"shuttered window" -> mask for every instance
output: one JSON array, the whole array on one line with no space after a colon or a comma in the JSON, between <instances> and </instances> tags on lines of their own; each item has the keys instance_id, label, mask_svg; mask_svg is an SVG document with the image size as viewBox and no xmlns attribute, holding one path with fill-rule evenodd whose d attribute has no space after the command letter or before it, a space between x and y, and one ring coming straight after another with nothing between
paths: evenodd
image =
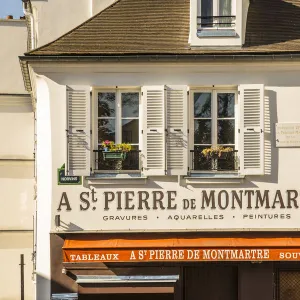
<instances>
[{"instance_id":1,"label":"shuttered window","mask_svg":"<svg viewBox=\"0 0 300 300\"><path fill-rule=\"evenodd\" d=\"M264 175L264 85L241 85L239 88L240 116L240 122L239 129L240 127L239 140L240 162L240 172L245 175Z\"/></svg>"},{"instance_id":2,"label":"shuttered window","mask_svg":"<svg viewBox=\"0 0 300 300\"><path fill-rule=\"evenodd\" d=\"M84 176L90 174L90 130L90 87L86 86L69 86L67 89L67 126L68 124L67 133L67 149L68 153L67 162L67 175Z\"/></svg>"},{"instance_id":3,"label":"shuttered window","mask_svg":"<svg viewBox=\"0 0 300 300\"><path fill-rule=\"evenodd\" d=\"M209 90L193 90L188 100L188 86L143 86L141 90L131 91L127 90L97 91L93 125L94 131L94 150L90 146L90 87L82 86L67 87L67 117L68 149L67 170L69 175L90 175L91 161L91 152L97 152L98 157L94 157L95 165L93 170L112 171L142 170L143 174L149 176L174 175L187 175L189 170L198 172L235 171L245 175L260 175L264 173L264 110L264 85L240 85L238 91L213 89ZM100 148L102 141L107 139L119 143L128 143L132 144L132 150L122 162L114 163L114 167L106 162L102 164L99 163ZM219 157L208 159L202 155L203 150L218 146L233 149L223 160Z\"/></svg>"},{"instance_id":4,"label":"shuttered window","mask_svg":"<svg viewBox=\"0 0 300 300\"><path fill-rule=\"evenodd\" d=\"M187 133L188 115L187 86L146 86L142 88L143 122L143 173L146 175L186 175L188 172L188 131Z\"/></svg>"}]
</instances>

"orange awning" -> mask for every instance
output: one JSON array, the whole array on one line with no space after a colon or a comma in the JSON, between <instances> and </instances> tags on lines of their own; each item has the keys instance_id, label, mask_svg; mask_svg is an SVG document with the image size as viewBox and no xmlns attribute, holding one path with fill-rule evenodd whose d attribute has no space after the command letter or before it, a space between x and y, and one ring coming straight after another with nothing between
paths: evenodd
<instances>
[{"instance_id":1,"label":"orange awning","mask_svg":"<svg viewBox=\"0 0 300 300\"><path fill-rule=\"evenodd\" d=\"M66 239L64 243L63 249L125 249L129 248L133 249L142 248L173 248L214 247L280 247L300 247L300 238L288 237L256 238L246 238L222 237L218 238L214 237L210 238L209 237L185 238L157 238L149 239L135 238L127 239L115 238L111 239L97 238L85 238L83 237L79 239Z\"/></svg>"},{"instance_id":2,"label":"orange awning","mask_svg":"<svg viewBox=\"0 0 300 300\"><path fill-rule=\"evenodd\" d=\"M73 239L66 239L63 248L64 262L78 263L95 262L136 262L179 261L245 261L300 261L300 238L288 237L256 238L212 237L181 238L183 237L163 238L152 238L148 239L144 238L114 238L110 239L100 238L82 237Z\"/></svg>"}]
</instances>

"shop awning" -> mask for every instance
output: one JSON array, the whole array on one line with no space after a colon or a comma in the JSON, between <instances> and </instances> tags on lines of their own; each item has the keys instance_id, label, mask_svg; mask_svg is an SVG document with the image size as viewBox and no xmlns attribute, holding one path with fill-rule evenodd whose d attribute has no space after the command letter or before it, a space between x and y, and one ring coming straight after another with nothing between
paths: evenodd
<instances>
[{"instance_id":1,"label":"shop awning","mask_svg":"<svg viewBox=\"0 0 300 300\"><path fill-rule=\"evenodd\" d=\"M225 237L207 237L187 238L179 237L150 239L142 238L119 238L108 239L94 237L90 238L82 238L66 239L63 246L64 258L64 263L119 262L130 262L134 263L139 262L176 261L259 261L300 260L300 238L296 237L243 238Z\"/></svg>"}]
</instances>

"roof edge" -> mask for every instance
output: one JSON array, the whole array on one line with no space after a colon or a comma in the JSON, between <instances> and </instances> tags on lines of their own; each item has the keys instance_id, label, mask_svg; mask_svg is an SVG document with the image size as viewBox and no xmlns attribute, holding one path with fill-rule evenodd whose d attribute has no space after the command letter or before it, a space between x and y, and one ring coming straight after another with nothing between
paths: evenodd
<instances>
[{"instance_id":1,"label":"roof edge","mask_svg":"<svg viewBox=\"0 0 300 300\"><path fill-rule=\"evenodd\" d=\"M29 55L19 56L20 63L41 61L42 62L132 62L136 61L143 62L187 62L206 61L210 62L215 61L273 61L291 61L300 60L300 51L294 51L296 52L276 53L246 53L224 54L168 54L164 55L164 54L124 55L64 55L66 56L58 55L35 55L33 56Z\"/></svg>"}]
</instances>

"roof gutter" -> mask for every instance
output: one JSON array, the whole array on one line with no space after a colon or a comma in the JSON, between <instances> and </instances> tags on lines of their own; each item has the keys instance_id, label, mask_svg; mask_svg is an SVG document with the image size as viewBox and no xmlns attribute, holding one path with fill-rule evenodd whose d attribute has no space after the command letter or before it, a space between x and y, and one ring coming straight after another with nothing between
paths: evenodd
<instances>
[{"instance_id":1,"label":"roof gutter","mask_svg":"<svg viewBox=\"0 0 300 300\"><path fill-rule=\"evenodd\" d=\"M72 62L101 62L105 63L128 62L198 62L252 62L267 62L274 61L279 62L296 61L300 61L300 53L294 52L296 53L272 53L262 54L258 53L252 54L216 54L184 54L180 55L176 54L157 54L121 55L44 55L40 56L36 55L31 55L19 56L25 87L28 92L31 92L31 85L28 64L35 62L63 62L67 63Z\"/></svg>"}]
</instances>

